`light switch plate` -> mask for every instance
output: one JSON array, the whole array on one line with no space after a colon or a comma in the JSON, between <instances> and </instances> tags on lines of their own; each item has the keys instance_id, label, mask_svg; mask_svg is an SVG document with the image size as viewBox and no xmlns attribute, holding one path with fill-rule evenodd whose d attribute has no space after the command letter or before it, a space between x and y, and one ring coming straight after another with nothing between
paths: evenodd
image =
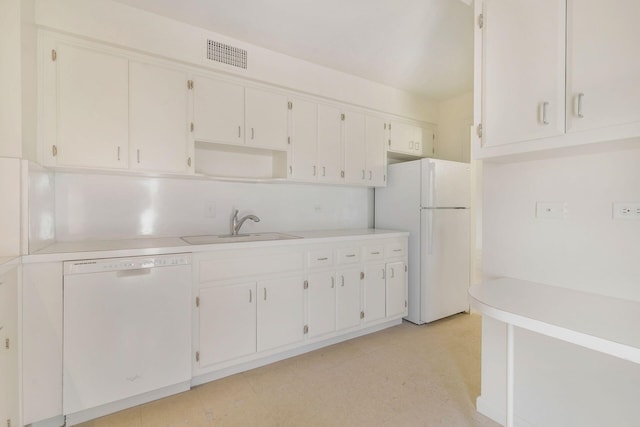
<instances>
[{"instance_id":1,"label":"light switch plate","mask_svg":"<svg viewBox=\"0 0 640 427\"><path fill-rule=\"evenodd\" d=\"M566 202L536 202L536 218L553 219L566 219L568 212L568 206Z\"/></svg>"}]
</instances>

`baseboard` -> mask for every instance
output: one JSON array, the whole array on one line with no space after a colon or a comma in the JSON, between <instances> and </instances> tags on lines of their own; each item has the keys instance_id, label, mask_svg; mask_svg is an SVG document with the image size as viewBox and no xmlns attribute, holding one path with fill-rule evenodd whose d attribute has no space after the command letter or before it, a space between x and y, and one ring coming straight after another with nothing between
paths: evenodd
<instances>
[{"instance_id":1,"label":"baseboard","mask_svg":"<svg viewBox=\"0 0 640 427\"><path fill-rule=\"evenodd\" d=\"M479 413L486 416L499 424L504 426L506 423L505 404L497 405L488 401L481 396L476 399L476 408ZM534 424L525 419L520 417L516 414L514 422L516 427L536 427Z\"/></svg>"}]
</instances>

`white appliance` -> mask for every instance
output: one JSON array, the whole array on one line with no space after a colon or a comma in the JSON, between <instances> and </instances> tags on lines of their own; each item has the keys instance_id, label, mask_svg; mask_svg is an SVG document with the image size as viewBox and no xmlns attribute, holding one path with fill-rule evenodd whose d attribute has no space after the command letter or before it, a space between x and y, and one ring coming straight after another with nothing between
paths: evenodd
<instances>
[{"instance_id":1,"label":"white appliance","mask_svg":"<svg viewBox=\"0 0 640 427\"><path fill-rule=\"evenodd\" d=\"M386 188L375 188L375 227L409 231L408 315L404 318L414 323L423 324L469 309L467 294L470 281L470 164L434 159L424 159L388 165L388 184Z\"/></svg>"},{"instance_id":2,"label":"white appliance","mask_svg":"<svg viewBox=\"0 0 640 427\"><path fill-rule=\"evenodd\" d=\"M176 254L124 258L72 261L64 263L63 411L71 424L121 409L115 402L136 396L136 404L159 398L157 389L166 395L188 390L191 377L191 254ZM87 417L77 413L90 409L96 412ZM154 396L144 399L144 393L155 392Z\"/></svg>"}]
</instances>

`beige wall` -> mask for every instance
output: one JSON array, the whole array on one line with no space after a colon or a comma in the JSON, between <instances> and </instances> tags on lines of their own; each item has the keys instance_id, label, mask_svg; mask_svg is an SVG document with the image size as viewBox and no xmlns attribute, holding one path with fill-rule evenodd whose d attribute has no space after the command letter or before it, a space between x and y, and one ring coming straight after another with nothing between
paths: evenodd
<instances>
[{"instance_id":1,"label":"beige wall","mask_svg":"<svg viewBox=\"0 0 640 427\"><path fill-rule=\"evenodd\" d=\"M468 162L470 161L470 135L469 131L470 127L473 123L473 92L468 92L447 100L443 101L438 104L438 127L435 150L436 157L441 159Z\"/></svg>"},{"instance_id":2,"label":"beige wall","mask_svg":"<svg viewBox=\"0 0 640 427\"><path fill-rule=\"evenodd\" d=\"M21 132L22 123L21 118L21 16L21 0L1 0L0 5L0 140L0 156L18 158L22 155Z\"/></svg>"}]
</instances>

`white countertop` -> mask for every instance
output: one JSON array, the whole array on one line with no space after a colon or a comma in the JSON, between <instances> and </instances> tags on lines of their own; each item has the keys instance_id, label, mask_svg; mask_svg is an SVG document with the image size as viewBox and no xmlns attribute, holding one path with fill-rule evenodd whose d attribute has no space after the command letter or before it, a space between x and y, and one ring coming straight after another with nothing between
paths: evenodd
<instances>
[{"instance_id":1,"label":"white countertop","mask_svg":"<svg viewBox=\"0 0 640 427\"><path fill-rule=\"evenodd\" d=\"M22 263L45 262L51 262L81 259L138 256L175 253L211 251L253 247L273 247L277 246L316 243L329 238L333 241L345 241L349 240L388 237L407 237L409 232L377 229L344 229L335 230L287 231L286 234L300 237L300 239L294 239L196 245L190 245L178 237L150 238L123 239L117 240L91 240L67 242L56 242L32 254L23 256Z\"/></svg>"},{"instance_id":2,"label":"white countertop","mask_svg":"<svg viewBox=\"0 0 640 427\"><path fill-rule=\"evenodd\" d=\"M615 298L596 294L509 278L503 278L472 286L469 291L473 306L485 315L507 323L628 360L640 364L640 317L640 302Z\"/></svg>"}]
</instances>

